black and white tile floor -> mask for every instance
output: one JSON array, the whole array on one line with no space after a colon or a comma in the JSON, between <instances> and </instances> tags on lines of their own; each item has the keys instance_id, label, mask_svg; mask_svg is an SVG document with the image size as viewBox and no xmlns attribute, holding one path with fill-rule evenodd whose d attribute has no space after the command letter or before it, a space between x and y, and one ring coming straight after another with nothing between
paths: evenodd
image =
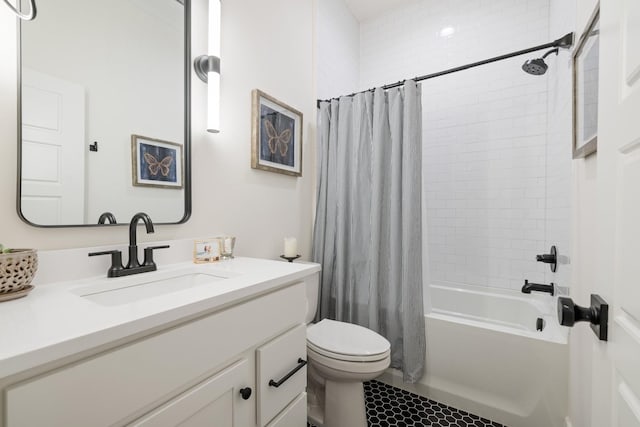
<instances>
[{"instance_id":1,"label":"black and white tile floor","mask_svg":"<svg viewBox=\"0 0 640 427\"><path fill-rule=\"evenodd\" d=\"M478 416L434 401L398 388L374 380L364 384L368 427L425 427L429 426L438 427L507 427L500 424Z\"/></svg>"}]
</instances>

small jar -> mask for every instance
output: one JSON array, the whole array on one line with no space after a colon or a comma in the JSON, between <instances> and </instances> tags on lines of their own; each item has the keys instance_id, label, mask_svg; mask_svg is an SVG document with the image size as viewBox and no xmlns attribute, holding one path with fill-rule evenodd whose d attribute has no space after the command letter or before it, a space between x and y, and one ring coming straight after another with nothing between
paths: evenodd
<instances>
[{"instance_id":1,"label":"small jar","mask_svg":"<svg viewBox=\"0 0 640 427\"><path fill-rule=\"evenodd\" d=\"M229 236L224 236L220 238L221 240L221 259L230 259L234 258L233 253L236 238Z\"/></svg>"}]
</instances>

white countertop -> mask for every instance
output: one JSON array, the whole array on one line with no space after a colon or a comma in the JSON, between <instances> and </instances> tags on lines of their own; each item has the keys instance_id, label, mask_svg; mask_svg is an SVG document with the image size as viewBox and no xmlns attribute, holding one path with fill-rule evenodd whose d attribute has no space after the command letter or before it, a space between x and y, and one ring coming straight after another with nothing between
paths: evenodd
<instances>
[{"instance_id":1,"label":"white countertop","mask_svg":"<svg viewBox=\"0 0 640 427\"><path fill-rule=\"evenodd\" d=\"M194 264L190 262L159 266L158 271L119 278L107 279L103 276L67 282L52 283L45 286L38 286L26 297L11 301L0 303L0 378L15 374L37 366L109 343L141 332L247 299L252 296L270 291L308 276L320 270L320 265L309 263L294 263L248 258L236 258L209 264ZM119 282L136 277L148 279L185 268L193 268L203 272L221 273L228 278L204 285L113 306L100 305L78 295L80 289L86 288L89 283L108 284L118 287Z\"/></svg>"}]
</instances>

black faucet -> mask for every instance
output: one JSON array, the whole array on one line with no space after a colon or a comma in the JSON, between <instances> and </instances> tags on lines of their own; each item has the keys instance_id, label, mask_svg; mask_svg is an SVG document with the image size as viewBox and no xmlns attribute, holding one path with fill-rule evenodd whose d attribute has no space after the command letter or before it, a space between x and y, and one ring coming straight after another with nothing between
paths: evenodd
<instances>
[{"instance_id":1,"label":"black faucet","mask_svg":"<svg viewBox=\"0 0 640 427\"><path fill-rule=\"evenodd\" d=\"M98 224L106 224L107 222L111 224L116 224L117 222L115 216L110 212L105 212L100 215L98 222Z\"/></svg>"},{"instance_id":2,"label":"black faucet","mask_svg":"<svg viewBox=\"0 0 640 427\"><path fill-rule=\"evenodd\" d=\"M533 291L544 292L548 293L552 296L554 295L555 291L554 283L550 283L549 285L533 283L529 283L526 279L521 291L522 293L529 294Z\"/></svg>"},{"instance_id":3,"label":"black faucet","mask_svg":"<svg viewBox=\"0 0 640 427\"><path fill-rule=\"evenodd\" d=\"M144 222L147 234L154 233L154 228L153 223L149 216L145 213L139 212L132 217L129 227L129 246L128 248L129 260L126 268L129 269L141 267L141 266L138 260L137 233L137 225L140 220Z\"/></svg>"},{"instance_id":4,"label":"black faucet","mask_svg":"<svg viewBox=\"0 0 640 427\"><path fill-rule=\"evenodd\" d=\"M111 255L112 262L107 274L108 277L118 277L152 271L154 271L158 268L153 259L153 250L160 249L169 248L169 245L146 247L144 250L144 259L141 265L138 259L137 234L137 225L140 220L144 222L147 233L154 233L154 228L153 223L149 216L145 213L139 212L132 217L129 227L129 242L128 251L129 259L125 268L122 264L122 254L120 250L115 250L89 253L88 256L107 255Z\"/></svg>"}]
</instances>

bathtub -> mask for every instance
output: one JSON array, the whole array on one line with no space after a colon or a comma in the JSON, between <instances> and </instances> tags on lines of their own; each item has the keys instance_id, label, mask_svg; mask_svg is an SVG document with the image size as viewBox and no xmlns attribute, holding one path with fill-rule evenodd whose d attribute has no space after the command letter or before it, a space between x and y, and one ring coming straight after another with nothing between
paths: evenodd
<instances>
[{"instance_id":1,"label":"bathtub","mask_svg":"<svg viewBox=\"0 0 640 427\"><path fill-rule=\"evenodd\" d=\"M418 384L411 385L402 383L401 374L393 370L386 371L381 380L441 402L513 427L564 427L567 413L568 361L567 330L557 323L555 311L556 298L546 294L526 295L516 291L451 284L432 284L429 288L430 311L425 315L427 352L425 374ZM537 318L543 318L543 331L536 330Z\"/></svg>"}]
</instances>

